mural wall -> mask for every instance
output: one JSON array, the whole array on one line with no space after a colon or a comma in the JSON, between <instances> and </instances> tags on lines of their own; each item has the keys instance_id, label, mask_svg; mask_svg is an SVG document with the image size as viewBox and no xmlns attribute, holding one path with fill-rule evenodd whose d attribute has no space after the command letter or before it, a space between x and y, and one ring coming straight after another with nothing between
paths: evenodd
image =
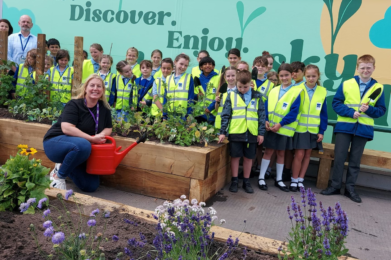
<instances>
[{"instance_id":1,"label":"mural wall","mask_svg":"<svg viewBox=\"0 0 391 260\"><path fill-rule=\"evenodd\" d=\"M217 69L228 64L226 58L228 50L235 47L242 51L242 59L252 64L253 59L267 49L275 58L274 70L283 62L302 61L307 64L313 63L319 66L322 72L321 81L328 91L328 98L330 119L337 119L331 108L331 100L341 82L355 75L356 61L361 54L372 54L376 59L376 69L373 77L385 86L386 104L390 104L391 78L390 68L391 48L391 4L389 0L364 1L360 0L240 0L209 1L205 0L192 1L172 0L161 1L155 0L144 1L124 0L96 0L92 1L80 0L2 0L2 17L10 20L16 31L19 30L17 23L22 14L31 15L34 25L32 34L45 33L47 38L57 38L63 47L72 53L74 36L84 36L84 49L88 50L89 45L95 42L102 44L105 54L110 52L116 62L124 58L127 49L134 46L140 50L140 60L149 58L153 49L162 49L164 57L174 57L178 54L184 52L192 58L191 67L196 65L196 57L199 50L207 49L216 62ZM387 151L391 151L391 142L385 133L376 133L374 141L369 143L367 148ZM387 127L391 126L391 113L375 121L377 125ZM332 129L330 126L326 134L326 141L330 141Z\"/></svg>"}]
</instances>

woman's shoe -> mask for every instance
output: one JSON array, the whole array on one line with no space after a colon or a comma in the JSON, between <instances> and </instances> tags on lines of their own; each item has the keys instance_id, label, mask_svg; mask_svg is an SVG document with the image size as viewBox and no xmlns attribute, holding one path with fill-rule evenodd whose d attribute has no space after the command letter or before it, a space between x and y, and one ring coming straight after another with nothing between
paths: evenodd
<instances>
[{"instance_id":1,"label":"woman's shoe","mask_svg":"<svg viewBox=\"0 0 391 260\"><path fill-rule=\"evenodd\" d=\"M289 192L289 191L288 187L284 186L280 186L278 183L282 182L283 184L283 181L281 180L277 181L276 179L275 184L275 186L279 188L280 190L285 192Z\"/></svg>"},{"instance_id":2,"label":"woman's shoe","mask_svg":"<svg viewBox=\"0 0 391 260\"><path fill-rule=\"evenodd\" d=\"M289 185L289 190L293 192L297 192L298 190L298 183L296 182L291 182L290 187Z\"/></svg>"},{"instance_id":3,"label":"woman's shoe","mask_svg":"<svg viewBox=\"0 0 391 260\"><path fill-rule=\"evenodd\" d=\"M258 184L259 189L266 191L268 190L268 187L266 183L264 184L259 184L259 181ZM262 180L265 181L264 179L259 179L258 181Z\"/></svg>"}]
</instances>

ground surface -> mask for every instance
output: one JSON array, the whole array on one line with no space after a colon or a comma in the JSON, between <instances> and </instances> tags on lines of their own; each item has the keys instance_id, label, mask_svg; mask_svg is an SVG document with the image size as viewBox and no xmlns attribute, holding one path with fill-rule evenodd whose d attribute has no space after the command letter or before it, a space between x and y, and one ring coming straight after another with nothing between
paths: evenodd
<instances>
[{"instance_id":1,"label":"ground surface","mask_svg":"<svg viewBox=\"0 0 391 260\"><path fill-rule=\"evenodd\" d=\"M357 188L358 193L362 196L363 203L358 204L343 196L324 196L319 194L320 190L315 187L315 180L306 180L305 185L311 188L316 194L317 201L322 201L324 206L334 206L338 200L348 215L350 231L347 240L347 247L351 256L364 260L375 259L390 259L391 251L390 243L391 237L391 192L385 192L373 189ZM258 235L279 240L285 240L291 226L287 214L286 209L292 195L299 199L299 193L286 193L276 189L272 180L266 180L270 190L265 192L258 189L256 179L251 179L255 194L246 194L241 188L237 194L229 193L227 185L207 203L216 209L219 218L224 218L227 222L223 227L239 231L244 228L244 220L248 220L245 231ZM122 203L144 209L153 210L165 201L163 200L104 187L100 187L93 195L97 197ZM70 182L68 186L79 192ZM316 170L314 165L310 165L310 170Z\"/></svg>"}]
</instances>

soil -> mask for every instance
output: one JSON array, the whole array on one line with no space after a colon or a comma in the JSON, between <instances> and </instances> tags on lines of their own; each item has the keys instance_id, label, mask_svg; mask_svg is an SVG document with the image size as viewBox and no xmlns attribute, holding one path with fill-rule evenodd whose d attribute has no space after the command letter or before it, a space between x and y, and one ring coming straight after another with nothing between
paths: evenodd
<instances>
[{"instance_id":1,"label":"soil","mask_svg":"<svg viewBox=\"0 0 391 260\"><path fill-rule=\"evenodd\" d=\"M52 121L46 118L41 120L40 122L34 121L28 121L28 117L27 116L23 116L20 114L16 114L15 116L7 110L9 109L7 108L0 108L0 118L6 118L18 120L30 122L35 123L40 123L45 124L52 125Z\"/></svg>"},{"instance_id":2,"label":"soil","mask_svg":"<svg viewBox=\"0 0 391 260\"><path fill-rule=\"evenodd\" d=\"M45 255L54 254L55 252L51 240L43 236L44 229L42 225L44 221L40 212L33 215L24 215L18 212L0 212L0 259L37 260L42 259L46 259ZM108 238L107 242L103 239L101 245L107 259L115 259L117 254L124 251L125 246L130 248L127 243L128 239L135 238L140 242L140 232L146 237L147 245L142 248L132 249L133 259L146 259L144 257L153 246L152 242L155 236L155 230L156 224L152 224L134 216L116 211L113 211L108 219L106 232L103 231L103 224L105 219L101 218L102 213L96 218L97 222L97 228L94 234L103 233L103 238ZM279 258L265 254L261 252L251 250L247 250L247 260L275 260ZM63 209L60 201L56 199L50 199L51 220L59 224L60 222L58 218L59 214L55 207ZM66 203L69 212L73 223L77 223L80 219L76 206L72 203ZM30 224L34 224L40 246L45 254L41 255L31 234L30 229ZM80 206L84 214L82 223L87 223L89 213L98 207L90 206ZM238 248L234 252L228 259L243 259L243 248ZM214 242L212 249L218 249L225 248L225 243ZM113 234L119 237L119 241L115 242L112 241ZM83 232L88 233L87 224L83 225ZM126 223L124 219L130 220L133 224ZM55 254L53 259L60 259ZM69 233L64 230L65 236ZM64 212L63 218L67 216ZM130 259L128 257L121 259Z\"/></svg>"}]
</instances>

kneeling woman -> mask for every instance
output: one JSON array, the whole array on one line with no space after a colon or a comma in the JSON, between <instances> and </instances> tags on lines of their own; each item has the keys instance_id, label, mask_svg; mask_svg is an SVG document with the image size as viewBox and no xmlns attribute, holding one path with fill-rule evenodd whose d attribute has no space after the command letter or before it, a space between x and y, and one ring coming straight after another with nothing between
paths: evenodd
<instances>
[{"instance_id":1,"label":"kneeling woman","mask_svg":"<svg viewBox=\"0 0 391 260\"><path fill-rule=\"evenodd\" d=\"M50 160L56 163L62 163L50 186L61 189L66 189L65 178L70 177L77 187L86 192L93 192L99 187L99 176L86 173L86 161L90 155L91 151L91 143L100 144L106 142L105 136L110 135L112 131L112 127L111 110L105 96L105 84L99 75L91 74L82 87L81 92L77 99L70 100L67 104L58 120L48 131L44 137L43 144L45 153Z\"/></svg>"}]
</instances>

